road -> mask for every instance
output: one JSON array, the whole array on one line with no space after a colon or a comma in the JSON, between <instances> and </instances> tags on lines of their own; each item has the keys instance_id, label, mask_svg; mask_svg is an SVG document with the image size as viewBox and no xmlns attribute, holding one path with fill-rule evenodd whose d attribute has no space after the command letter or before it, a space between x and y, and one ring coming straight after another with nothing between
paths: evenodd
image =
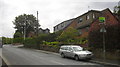
<instances>
[{"instance_id":1,"label":"road","mask_svg":"<svg viewBox=\"0 0 120 67\"><path fill-rule=\"evenodd\" d=\"M1 59L2 53L2 48L0 48L0 66L2 66L2 57Z\"/></svg>"},{"instance_id":2,"label":"road","mask_svg":"<svg viewBox=\"0 0 120 67\"><path fill-rule=\"evenodd\" d=\"M11 45L5 45L2 49L2 55L5 62L9 65L79 65L86 66L84 65L89 66L89 65L95 67L100 67L102 66L98 64L85 61L76 61L72 59L66 58L61 58L60 55L53 54L51 53L47 53L43 52L33 49L18 48Z\"/></svg>"}]
</instances>

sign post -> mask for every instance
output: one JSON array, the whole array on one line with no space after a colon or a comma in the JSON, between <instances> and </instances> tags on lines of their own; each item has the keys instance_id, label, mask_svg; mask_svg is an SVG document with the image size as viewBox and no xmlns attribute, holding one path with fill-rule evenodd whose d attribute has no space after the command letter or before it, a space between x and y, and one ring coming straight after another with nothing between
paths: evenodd
<instances>
[{"instance_id":1,"label":"sign post","mask_svg":"<svg viewBox=\"0 0 120 67\"><path fill-rule=\"evenodd\" d=\"M106 52L105 43L105 34L104 34L106 31L104 23L105 23L105 17L99 17L99 22L102 23L102 29L101 27L100 32L104 33L103 34L103 58L105 62L106 55L105 57Z\"/></svg>"}]
</instances>

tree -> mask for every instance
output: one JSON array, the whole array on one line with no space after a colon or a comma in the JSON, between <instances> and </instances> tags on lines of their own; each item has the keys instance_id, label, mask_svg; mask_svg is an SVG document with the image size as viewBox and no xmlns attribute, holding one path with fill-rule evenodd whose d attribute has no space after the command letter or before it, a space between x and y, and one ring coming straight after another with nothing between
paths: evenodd
<instances>
[{"instance_id":1,"label":"tree","mask_svg":"<svg viewBox=\"0 0 120 67\"><path fill-rule=\"evenodd\" d=\"M2 44L11 44L13 39L12 38L2 37Z\"/></svg>"},{"instance_id":2,"label":"tree","mask_svg":"<svg viewBox=\"0 0 120 67\"><path fill-rule=\"evenodd\" d=\"M120 14L120 6L115 6L114 9L114 13L119 14Z\"/></svg>"},{"instance_id":3,"label":"tree","mask_svg":"<svg viewBox=\"0 0 120 67\"><path fill-rule=\"evenodd\" d=\"M14 38L22 37L23 36L21 32L20 34L20 32L16 30L16 32L14 34Z\"/></svg>"},{"instance_id":4,"label":"tree","mask_svg":"<svg viewBox=\"0 0 120 67\"><path fill-rule=\"evenodd\" d=\"M72 27L69 27L69 28L62 32L62 34L58 37L58 41L63 42L71 43L76 39L74 38L78 36L78 31Z\"/></svg>"},{"instance_id":5,"label":"tree","mask_svg":"<svg viewBox=\"0 0 120 67\"><path fill-rule=\"evenodd\" d=\"M119 19L120 17L120 4L119 6L120 1L118 4L118 6L115 6L114 9L114 14L116 14Z\"/></svg>"},{"instance_id":6,"label":"tree","mask_svg":"<svg viewBox=\"0 0 120 67\"><path fill-rule=\"evenodd\" d=\"M36 33L37 32L37 28L40 26L38 22L37 21L36 17L31 14L30 15L28 14L29 15L24 14L22 15L18 15L20 16L15 17L15 21L14 19L13 24L16 26L14 28L18 30L19 32L23 34L24 33L28 34L31 30L32 31ZM25 33L24 31L25 29ZM27 36L26 34L25 36Z\"/></svg>"}]
</instances>

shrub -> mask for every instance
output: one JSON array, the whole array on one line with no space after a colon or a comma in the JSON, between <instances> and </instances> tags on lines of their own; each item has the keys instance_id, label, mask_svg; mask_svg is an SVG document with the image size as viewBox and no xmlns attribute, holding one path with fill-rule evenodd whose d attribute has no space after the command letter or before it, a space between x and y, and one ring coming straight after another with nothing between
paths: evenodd
<instances>
[{"instance_id":1,"label":"shrub","mask_svg":"<svg viewBox=\"0 0 120 67\"><path fill-rule=\"evenodd\" d=\"M21 45L24 41L24 39L22 38L14 38L13 41L13 43L21 43Z\"/></svg>"},{"instance_id":2,"label":"shrub","mask_svg":"<svg viewBox=\"0 0 120 67\"><path fill-rule=\"evenodd\" d=\"M33 48L37 48L37 43L35 38L26 38L24 42L24 47Z\"/></svg>"}]
</instances>

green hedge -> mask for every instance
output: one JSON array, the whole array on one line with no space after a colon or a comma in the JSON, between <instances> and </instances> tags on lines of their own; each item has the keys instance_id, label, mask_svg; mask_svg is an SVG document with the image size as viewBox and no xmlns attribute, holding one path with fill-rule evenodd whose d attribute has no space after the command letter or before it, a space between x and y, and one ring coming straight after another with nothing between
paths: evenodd
<instances>
[{"instance_id":1,"label":"green hedge","mask_svg":"<svg viewBox=\"0 0 120 67\"><path fill-rule=\"evenodd\" d=\"M36 40L36 38L26 38L24 42L24 47L31 48L38 48Z\"/></svg>"},{"instance_id":2,"label":"green hedge","mask_svg":"<svg viewBox=\"0 0 120 67\"><path fill-rule=\"evenodd\" d=\"M13 43L21 43L21 45L24 41L24 39L22 38L14 38L13 41Z\"/></svg>"}]
</instances>

